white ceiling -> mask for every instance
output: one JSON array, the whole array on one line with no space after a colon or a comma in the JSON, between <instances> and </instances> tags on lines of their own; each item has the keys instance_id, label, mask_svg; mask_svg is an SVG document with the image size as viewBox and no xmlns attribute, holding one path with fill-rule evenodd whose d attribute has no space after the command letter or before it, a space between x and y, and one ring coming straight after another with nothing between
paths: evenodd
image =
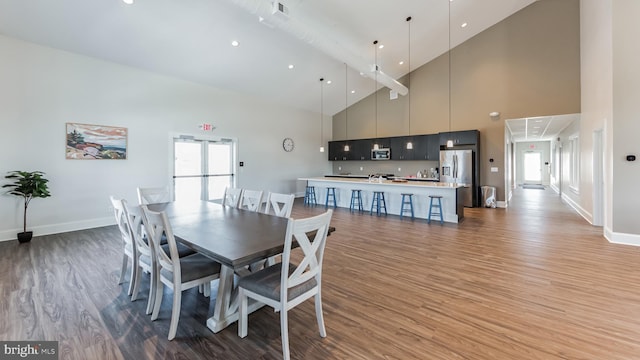
<instances>
[{"instance_id":1,"label":"white ceiling","mask_svg":"<svg viewBox=\"0 0 640 360\"><path fill-rule=\"evenodd\" d=\"M549 141L554 139L568 126L574 121L580 120L580 114L565 114L567 115L549 116L514 119L510 119L505 121L507 127L511 133L514 142Z\"/></svg>"},{"instance_id":2,"label":"white ceiling","mask_svg":"<svg viewBox=\"0 0 640 360\"><path fill-rule=\"evenodd\" d=\"M333 82L324 89L324 114L334 114L344 109L346 94L350 105L374 91L374 82L352 69L347 70L349 92L345 91L345 59L336 59L279 27L271 28L259 23L257 16L236 3L267 3L271 0L136 0L132 6L118 0L0 0L0 33L35 43L216 87L262 97L270 101L313 111L320 112L320 76ZM375 52L372 42L377 40L386 46L377 53L381 70L396 80L408 72L409 28L405 18L411 15L411 70L447 51L449 44L449 6L451 6L451 45L455 46L535 1L530 0L407 0L279 0L289 8L289 17L306 26L311 31L340 46L370 64L374 64ZM232 39L241 42L239 47L230 46ZM288 70L289 63L296 67ZM468 22L464 29L459 25Z\"/></svg>"}]
</instances>

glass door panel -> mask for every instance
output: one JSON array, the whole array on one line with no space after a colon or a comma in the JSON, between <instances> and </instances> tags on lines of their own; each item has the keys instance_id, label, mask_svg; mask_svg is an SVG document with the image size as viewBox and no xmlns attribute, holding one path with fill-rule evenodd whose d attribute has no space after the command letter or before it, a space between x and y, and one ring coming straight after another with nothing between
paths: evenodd
<instances>
[{"instance_id":1,"label":"glass door panel","mask_svg":"<svg viewBox=\"0 0 640 360\"><path fill-rule=\"evenodd\" d=\"M174 141L174 190L175 200L194 200L201 199L202 187L201 183L203 174L202 143L195 141L187 141L176 139Z\"/></svg>"},{"instance_id":2,"label":"glass door panel","mask_svg":"<svg viewBox=\"0 0 640 360\"><path fill-rule=\"evenodd\" d=\"M226 142L209 142L208 145L207 159L208 175L208 200L223 199L225 187L234 187L233 170L233 152L232 143Z\"/></svg>"},{"instance_id":3,"label":"glass door panel","mask_svg":"<svg viewBox=\"0 0 640 360\"><path fill-rule=\"evenodd\" d=\"M542 179L541 174L541 154L538 152L528 152L524 154L524 183L531 183L540 184Z\"/></svg>"}]
</instances>

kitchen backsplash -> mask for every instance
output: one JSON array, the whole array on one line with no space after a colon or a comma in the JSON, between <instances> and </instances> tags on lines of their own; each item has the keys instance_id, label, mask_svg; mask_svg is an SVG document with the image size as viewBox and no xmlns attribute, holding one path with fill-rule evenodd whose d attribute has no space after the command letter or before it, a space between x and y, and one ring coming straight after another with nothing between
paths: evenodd
<instances>
[{"instance_id":1,"label":"kitchen backsplash","mask_svg":"<svg viewBox=\"0 0 640 360\"><path fill-rule=\"evenodd\" d=\"M378 173L391 174L398 176L416 176L417 172L426 170L428 171L432 168L437 168L440 162L436 161L395 161L391 160L385 161L333 161L333 174L365 175Z\"/></svg>"}]
</instances>

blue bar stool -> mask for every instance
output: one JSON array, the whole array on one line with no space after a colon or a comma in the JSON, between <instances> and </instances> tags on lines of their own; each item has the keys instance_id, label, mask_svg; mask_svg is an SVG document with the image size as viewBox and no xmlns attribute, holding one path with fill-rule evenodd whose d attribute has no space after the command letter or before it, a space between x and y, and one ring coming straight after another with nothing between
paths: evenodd
<instances>
[{"instance_id":1,"label":"blue bar stool","mask_svg":"<svg viewBox=\"0 0 640 360\"><path fill-rule=\"evenodd\" d=\"M317 201L315 192L315 188L316 187L307 185L306 187L304 200L304 204L307 205L317 205Z\"/></svg>"},{"instance_id":2,"label":"blue bar stool","mask_svg":"<svg viewBox=\"0 0 640 360\"><path fill-rule=\"evenodd\" d=\"M433 215L435 215L439 216L440 222L442 225L443 223L442 204L441 202L442 196L434 195L429 195L430 201L430 205L428 217L427 222L430 224L431 219ZM438 210L438 212L431 212L434 208ZM437 202L437 204L434 203L434 198Z\"/></svg>"},{"instance_id":3,"label":"blue bar stool","mask_svg":"<svg viewBox=\"0 0 640 360\"><path fill-rule=\"evenodd\" d=\"M328 187L327 190L326 194L325 207L327 207L330 205L329 204L330 199L333 203L333 207L336 208L337 208L337 204L335 192L336 187Z\"/></svg>"},{"instance_id":4,"label":"blue bar stool","mask_svg":"<svg viewBox=\"0 0 640 360\"><path fill-rule=\"evenodd\" d=\"M415 217L414 214L414 210L413 206L412 199L413 194L407 193L402 193L402 201L400 213L400 218L403 218L403 213L405 212L409 212L411 213L411 217L412 221ZM406 205L410 206L408 207L410 208L406 208Z\"/></svg>"},{"instance_id":5,"label":"blue bar stool","mask_svg":"<svg viewBox=\"0 0 640 360\"><path fill-rule=\"evenodd\" d=\"M363 210L362 199L361 194L361 190L359 189L352 189L351 199L350 206L350 211L354 211L357 205L358 212L362 212Z\"/></svg>"},{"instance_id":6,"label":"blue bar stool","mask_svg":"<svg viewBox=\"0 0 640 360\"><path fill-rule=\"evenodd\" d=\"M384 214L387 215L386 204L384 196L384 192L380 191L374 191L373 193L373 197L371 207L370 214L374 214L373 213L374 206L376 209L376 214L379 216L381 213L381 209L384 210Z\"/></svg>"}]
</instances>

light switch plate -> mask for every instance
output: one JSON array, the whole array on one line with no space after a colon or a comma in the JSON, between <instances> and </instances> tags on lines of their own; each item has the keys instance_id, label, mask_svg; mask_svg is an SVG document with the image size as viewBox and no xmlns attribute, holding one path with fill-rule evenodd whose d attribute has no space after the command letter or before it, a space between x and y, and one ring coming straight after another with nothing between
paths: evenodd
<instances>
[{"instance_id":1,"label":"light switch plate","mask_svg":"<svg viewBox=\"0 0 640 360\"><path fill-rule=\"evenodd\" d=\"M498 172L498 167L491 167L491 172Z\"/></svg>"}]
</instances>

